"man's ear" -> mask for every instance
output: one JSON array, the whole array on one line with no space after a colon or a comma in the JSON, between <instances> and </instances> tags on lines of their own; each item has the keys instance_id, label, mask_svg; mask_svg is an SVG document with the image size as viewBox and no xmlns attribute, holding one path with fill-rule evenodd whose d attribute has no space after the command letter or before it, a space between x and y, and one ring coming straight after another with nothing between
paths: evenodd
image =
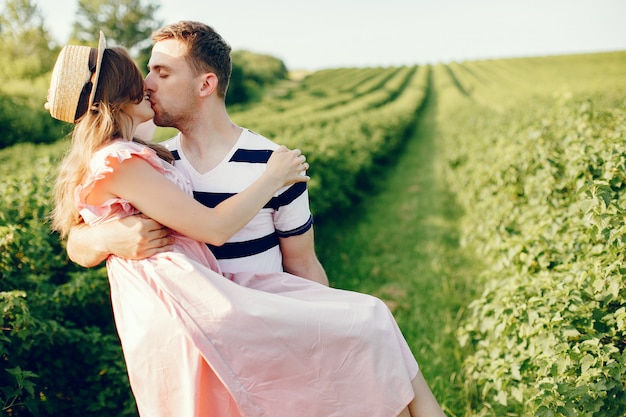
<instances>
[{"instance_id":1,"label":"man's ear","mask_svg":"<svg viewBox=\"0 0 626 417\"><path fill-rule=\"evenodd\" d=\"M203 81L200 92L200 96L208 96L217 90L218 83L218 79L215 73L209 72L204 75Z\"/></svg>"}]
</instances>

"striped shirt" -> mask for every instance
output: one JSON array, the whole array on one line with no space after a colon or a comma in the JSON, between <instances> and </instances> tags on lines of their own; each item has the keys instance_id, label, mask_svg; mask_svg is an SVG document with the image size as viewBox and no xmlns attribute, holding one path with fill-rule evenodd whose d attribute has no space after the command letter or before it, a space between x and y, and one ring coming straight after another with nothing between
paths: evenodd
<instances>
[{"instance_id":1,"label":"striped shirt","mask_svg":"<svg viewBox=\"0 0 626 417\"><path fill-rule=\"evenodd\" d=\"M282 271L282 258L279 246L279 237L287 237L302 234L312 227L312 216L310 212L306 183L302 182L281 189L249 223L226 243L219 247L208 245L217 258L223 272L232 273L245 271L266 272ZM195 199L209 207L214 207L229 197L244 190L256 180L265 170L267 161L273 151L279 146L270 140L244 128L237 143L216 167L205 173L201 174L196 171L185 156L180 145L180 134L162 143L174 154L176 167L186 174L192 184Z\"/></svg>"}]
</instances>

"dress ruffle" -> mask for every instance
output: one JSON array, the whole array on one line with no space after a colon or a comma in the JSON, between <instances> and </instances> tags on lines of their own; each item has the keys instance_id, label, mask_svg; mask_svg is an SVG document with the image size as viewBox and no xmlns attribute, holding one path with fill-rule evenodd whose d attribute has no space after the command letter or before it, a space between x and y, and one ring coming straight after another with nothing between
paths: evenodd
<instances>
[{"instance_id":1,"label":"dress ruffle","mask_svg":"<svg viewBox=\"0 0 626 417\"><path fill-rule=\"evenodd\" d=\"M84 183L76 188L74 196L78 210L87 224L95 224L139 213L126 199L114 198L98 205L91 205L86 203L86 199L98 180L104 179L107 174L114 173L109 161L113 159L120 163L133 157L138 157L148 162L151 166L174 182L189 193L191 189L190 182L175 168L161 159L153 150L146 146L138 143L119 139L115 141L96 152L92 158L90 165L90 173Z\"/></svg>"}]
</instances>

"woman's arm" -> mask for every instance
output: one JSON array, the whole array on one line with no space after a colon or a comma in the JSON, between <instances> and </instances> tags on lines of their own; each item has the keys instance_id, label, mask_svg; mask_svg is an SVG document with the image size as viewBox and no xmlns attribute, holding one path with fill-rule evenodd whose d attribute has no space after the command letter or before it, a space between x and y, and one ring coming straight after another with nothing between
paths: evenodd
<instances>
[{"instance_id":1,"label":"woman's arm","mask_svg":"<svg viewBox=\"0 0 626 417\"><path fill-rule=\"evenodd\" d=\"M268 162L267 169L252 185L242 192L224 201L214 208L209 208L204 206L165 177L141 158L136 157L120 162L113 158L108 159L114 171L98 182L94 191L99 195L98 199L119 197L127 200L145 215L168 227L194 239L216 245L221 245L247 224L280 188L297 182L308 181L309 177L302 175L308 166L298 150L290 151L283 147L275 150Z\"/></svg>"}]
</instances>

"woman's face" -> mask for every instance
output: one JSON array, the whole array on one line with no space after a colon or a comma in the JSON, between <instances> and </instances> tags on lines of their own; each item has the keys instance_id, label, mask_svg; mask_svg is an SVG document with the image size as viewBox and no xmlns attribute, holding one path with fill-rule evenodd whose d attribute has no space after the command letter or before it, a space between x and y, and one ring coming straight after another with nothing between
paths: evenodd
<instances>
[{"instance_id":1,"label":"woman's face","mask_svg":"<svg viewBox=\"0 0 626 417\"><path fill-rule=\"evenodd\" d=\"M149 120L153 119L154 115L154 111L152 109L150 101L149 102L148 98L146 94L143 99L139 103L135 103L127 104L123 109L123 111L132 117L135 124L136 125L140 124Z\"/></svg>"}]
</instances>

